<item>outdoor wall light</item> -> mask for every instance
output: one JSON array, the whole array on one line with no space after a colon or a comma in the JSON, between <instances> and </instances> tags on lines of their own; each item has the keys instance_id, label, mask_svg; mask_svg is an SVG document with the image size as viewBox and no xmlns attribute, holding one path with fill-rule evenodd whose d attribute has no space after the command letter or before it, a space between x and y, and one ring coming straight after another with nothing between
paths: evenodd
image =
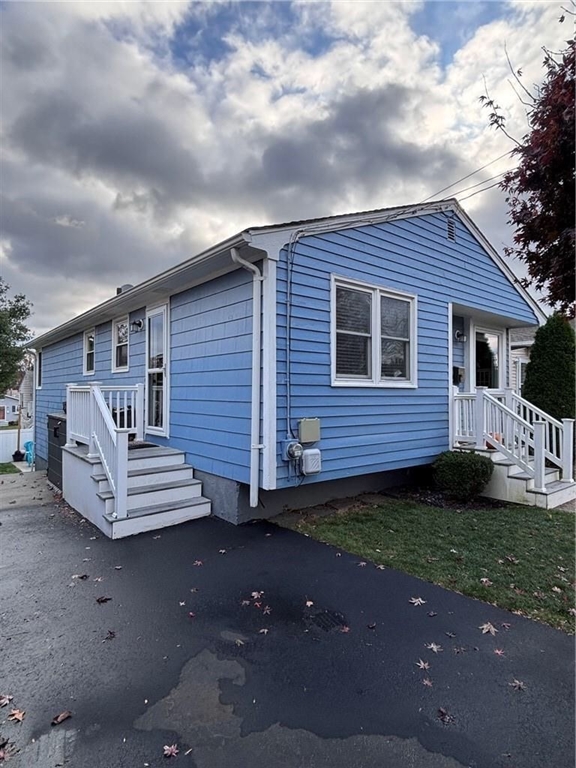
<instances>
[{"instance_id":1,"label":"outdoor wall light","mask_svg":"<svg viewBox=\"0 0 576 768\"><path fill-rule=\"evenodd\" d=\"M138 319L140 320L135 320L131 322L130 327L131 333L136 333L142 330L144 325L144 323L142 319Z\"/></svg>"},{"instance_id":2,"label":"outdoor wall light","mask_svg":"<svg viewBox=\"0 0 576 768\"><path fill-rule=\"evenodd\" d=\"M457 342L461 342L464 343L468 340L466 336L462 331L458 330L454 332L454 337Z\"/></svg>"}]
</instances>

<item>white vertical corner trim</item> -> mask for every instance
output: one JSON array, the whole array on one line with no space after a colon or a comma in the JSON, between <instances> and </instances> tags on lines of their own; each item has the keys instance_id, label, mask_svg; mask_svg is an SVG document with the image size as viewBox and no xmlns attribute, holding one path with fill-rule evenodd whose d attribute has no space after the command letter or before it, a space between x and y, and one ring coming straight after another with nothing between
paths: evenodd
<instances>
[{"instance_id":1,"label":"white vertical corner trim","mask_svg":"<svg viewBox=\"0 0 576 768\"><path fill-rule=\"evenodd\" d=\"M448 416L449 438L449 449L452 450L454 446L454 432L453 417L454 399L453 394L454 390L452 378L453 360L453 307L452 303L448 303L447 307L448 317L447 319L448 323L448 376L447 384L448 388Z\"/></svg>"},{"instance_id":2,"label":"white vertical corner trim","mask_svg":"<svg viewBox=\"0 0 576 768\"><path fill-rule=\"evenodd\" d=\"M264 260L263 271L264 276L262 317L263 325L262 345L263 349L262 360L263 373L262 386L262 405L263 423L262 428L263 450L262 455L263 477L263 488L267 490L275 490L277 485L277 458L276 454L277 436L277 352L276 330L277 322L277 263L275 259L279 254L271 254Z\"/></svg>"}]
</instances>

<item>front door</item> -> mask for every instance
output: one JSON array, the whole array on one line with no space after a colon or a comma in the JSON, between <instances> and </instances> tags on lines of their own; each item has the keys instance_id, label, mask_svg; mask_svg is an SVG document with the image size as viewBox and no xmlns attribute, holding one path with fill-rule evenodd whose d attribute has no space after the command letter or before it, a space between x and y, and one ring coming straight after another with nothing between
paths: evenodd
<instances>
[{"instance_id":1,"label":"front door","mask_svg":"<svg viewBox=\"0 0 576 768\"><path fill-rule=\"evenodd\" d=\"M503 375L503 338L500 332L476 327L475 334L475 387L484 387L497 390L504 386Z\"/></svg>"},{"instance_id":2,"label":"front door","mask_svg":"<svg viewBox=\"0 0 576 768\"><path fill-rule=\"evenodd\" d=\"M168 312L166 304L147 311L146 323L147 337L146 341L147 351L146 412L146 432L152 434L167 435L168 401L169 384L167 363L168 341Z\"/></svg>"}]
</instances>

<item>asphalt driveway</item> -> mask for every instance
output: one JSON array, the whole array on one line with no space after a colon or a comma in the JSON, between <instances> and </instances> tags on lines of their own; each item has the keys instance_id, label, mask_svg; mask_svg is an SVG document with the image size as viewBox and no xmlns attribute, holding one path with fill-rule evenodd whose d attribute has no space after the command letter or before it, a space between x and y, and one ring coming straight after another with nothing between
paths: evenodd
<instances>
[{"instance_id":1,"label":"asphalt driveway","mask_svg":"<svg viewBox=\"0 0 576 768\"><path fill-rule=\"evenodd\" d=\"M15 697L0 713L0 734L20 751L6 762L13 767L109 768L169 765L202 768L300 768L500 766L510 768L573 766L574 679L573 637L391 570L382 569L288 530L264 522L238 528L214 519L203 519L178 527L113 543L64 506L46 505L4 507L0 514L0 693ZM21 723L8 722L9 712L16 708L26 713ZM73 717L51 727L53 716L70 709ZM163 746L178 744L177 758L163 758ZM488 622L498 631L494 636L479 629ZM415 596L427 601L422 606L410 603ZM418 668L419 659L430 664L428 670Z\"/></svg>"}]
</instances>

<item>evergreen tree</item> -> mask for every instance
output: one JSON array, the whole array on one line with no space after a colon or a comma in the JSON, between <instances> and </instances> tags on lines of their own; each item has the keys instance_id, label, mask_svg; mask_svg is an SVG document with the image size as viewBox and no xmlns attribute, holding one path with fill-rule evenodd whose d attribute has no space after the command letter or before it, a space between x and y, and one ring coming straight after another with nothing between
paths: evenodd
<instances>
[{"instance_id":1,"label":"evergreen tree","mask_svg":"<svg viewBox=\"0 0 576 768\"><path fill-rule=\"evenodd\" d=\"M576 348L574 332L566 318L559 314L555 314L550 317L545 325L538 329L526 370L526 376L522 392L523 397L556 419L575 418L575 385L576 371L575 360Z\"/></svg>"}]
</instances>

